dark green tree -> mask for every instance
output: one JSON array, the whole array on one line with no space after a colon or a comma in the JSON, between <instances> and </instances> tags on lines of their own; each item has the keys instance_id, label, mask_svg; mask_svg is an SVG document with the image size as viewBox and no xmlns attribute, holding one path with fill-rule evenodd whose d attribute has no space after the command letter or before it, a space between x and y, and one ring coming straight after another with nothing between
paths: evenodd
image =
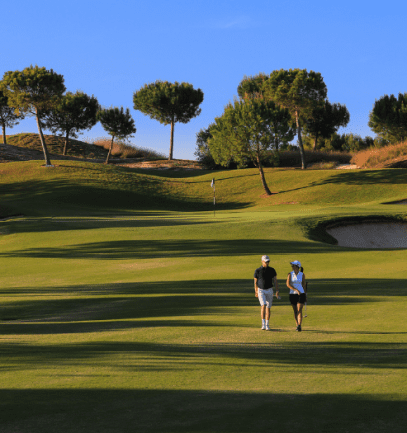
<instances>
[{"instance_id":1,"label":"dark green tree","mask_svg":"<svg viewBox=\"0 0 407 433\"><path fill-rule=\"evenodd\" d=\"M315 152L317 149L318 138L327 139L331 137L340 127L344 127L349 123L350 115L345 105L337 103L332 104L326 99L323 106L314 108L311 118L306 119L304 123L304 132L313 138L314 142L313 149Z\"/></svg>"},{"instance_id":2,"label":"dark green tree","mask_svg":"<svg viewBox=\"0 0 407 433\"><path fill-rule=\"evenodd\" d=\"M51 69L48 71L45 67L31 66L21 71L9 71L4 74L3 79L0 83L0 88L8 98L8 104L15 108L17 114L28 114L36 117L40 140L42 145L46 166L51 166L51 162L42 131L42 124L41 120L44 113L55 107L59 102L66 89L63 76L56 73Z\"/></svg>"},{"instance_id":3,"label":"dark green tree","mask_svg":"<svg viewBox=\"0 0 407 433\"><path fill-rule=\"evenodd\" d=\"M370 114L368 125L379 137L384 139L393 144L399 142L404 142L407 138L407 93L399 93L397 98L393 95L385 95L375 102L373 109Z\"/></svg>"},{"instance_id":4,"label":"dark green tree","mask_svg":"<svg viewBox=\"0 0 407 433\"><path fill-rule=\"evenodd\" d=\"M275 145L277 136L282 137L281 131L285 130L292 140L293 135L288 124L290 118L288 114L285 118L280 117L281 111L274 102L260 97L247 97L243 100L235 100L233 104L227 104L223 115L215 119L215 124L209 129L212 137L208 139L208 145L215 162L224 166L228 165L232 159L239 164L244 164L249 159L258 167L263 187L267 195L272 195L266 181L263 169L263 163L264 159ZM280 121L281 126L275 130L275 125Z\"/></svg>"},{"instance_id":5,"label":"dark green tree","mask_svg":"<svg viewBox=\"0 0 407 433\"><path fill-rule=\"evenodd\" d=\"M275 104L275 114L273 117L273 125L270 125L275 134L274 147L277 152L279 149L280 145L286 146L295 136L296 132L294 128L294 124L291 120L291 115L287 109ZM244 78L239 85L237 91L241 99L261 98L265 98L265 88L264 83L270 78L263 73L261 73L256 76L250 77L244 77Z\"/></svg>"},{"instance_id":6,"label":"dark green tree","mask_svg":"<svg viewBox=\"0 0 407 433\"><path fill-rule=\"evenodd\" d=\"M196 150L194 154L199 162L207 168L212 169L217 168L217 164L215 163L214 159L211 154L208 144L208 140L212 137L211 130L214 126L214 124L210 124L207 129L201 129L196 135Z\"/></svg>"},{"instance_id":7,"label":"dark green tree","mask_svg":"<svg viewBox=\"0 0 407 433\"><path fill-rule=\"evenodd\" d=\"M0 122L2 129L3 140L3 144L7 144L6 137L6 127L11 128L19 123L19 120L23 120L24 116L23 114L17 115L14 108L8 105L8 99L1 90L0 93Z\"/></svg>"},{"instance_id":8,"label":"dark green tree","mask_svg":"<svg viewBox=\"0 0 407 433\"><path fill-rule=\"evenodd\" d=\"M245 76L238 86L237 90L238 94L242 99L249 95L264 95L264 90L263 86L265 81L267 81L269 77L263 73L259 73L258 75L249 77Z\"/></svg>"},{"instance_id":9,"label":"dark green tree","mask_svg":"<svg viewBox=\"0 0 407 433\"><path fill-rule=\"evenodd\" d=\"M97 114L97 120L100 121L103 127L108 134L111 135L111 142L107 157L105 162L107 165L113 148L114 138L125 139L131 137L131 134L135 133L136 131L134 120L132 118L128 107L125 112L122 106L119 110L116 106L108 109L101 109Z\"/></svg>"},{"instance_id":10,"label":"dark green tree","mask_svg":"<svg viewBox=\"0 0 407 433\"><path fill-rule=\"evenodd\" d=\"M65 139L63 155L66 155L68 143L70 137L77 138L80 131L91 129L97 122L96 115L100 108L98 101L93 95L90 96L78 90L75 94L68 92L62 97L58 104L45 115L46 119L44 123L46 129L50 130L53 134L60 133L65 135Z\"/></svg>"},{"instance_id":11,"label":"dark green tree","mask_svg":"<svg viewBox=\"0 0 407 433\"><path fill-rule=\"evenodd\" d=\"M192 85L188 83L172 83L160 81L156 81L155 83L147 84L138 91L134 93L133 97L134 109L138 110L165 125L171 124L171 135L169 156L169 160L173 160L174 128L175 122L187 123L193 118L199 115L201 111L199 107L203 100L203 92L199 89L194 89Z\"/></svg>"},{"instance_id":12,"label":"dark green tree","mask_svg":"<svg viewBox=\"0 0 407 433\"><path fill-rule=\"evenodd\" d=\"M305 70L295 69L286 70L282 69L271 72L270 76L264 83L262 87L265 97L274 101L279 105L287 109L295 121L297 129L298 142L301 156L302 168L306 168L305 156L301 136L301 128L304 121L312 118L314 109L322 107L327 94L327 88L320 73Z\"/></svg>"}]
</instances>

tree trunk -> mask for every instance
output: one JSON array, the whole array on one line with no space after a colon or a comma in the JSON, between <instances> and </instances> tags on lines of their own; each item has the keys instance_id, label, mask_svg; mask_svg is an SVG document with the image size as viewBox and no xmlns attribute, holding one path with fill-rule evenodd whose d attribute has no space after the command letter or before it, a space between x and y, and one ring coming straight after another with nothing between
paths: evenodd
<instances>
[{"instance_id":1,"label":"tree trunk","mask_svg":"<svg viewBox=\"0 0 407 433\"><path fill-rule=\"evenodd\" d=\"M110 163L109 162L109 158L111 154L113 148L114 136L113 134L110 146L107 157L105 163L106 164Z\"/></svg>"},{"instance_id":2,"label":"tree trunk","mask_svg":"<svg viewBox=\"0 0 407 433\"><path fill-rule=\"evenodd\" d=\"M301 127L300 123L299 116L298 112L295 113L296 117L296 121L298 140L299 145L301 160L302 166L302 170L306 168L305 156L304 151L301 134Z\"/></svg>"},{"instance_id":3,"label":"tree trunk","mask_svg":"<svg viewBox=\"0 0 407 433\"><path fill-rule=\"evenodd\" d=\"M63 154L65 157L67 153L67 148L69 136L69 131L70 133L69 129L68 131L66 131L65 141L64 145Z\"/></svg>"},{"instance_id":4,"label":"tree trunk","mask_svg":"<svg viewBox=\"0 0 407 433\"><path fill-rule=\"evenodd\" d=\"M266 182L262 166L259 155L257 155L257 162L260 174L263 187L267 195L272 195L271 191L270 191Z\"/></svg>"},{"instance_id":5,"label":"tree trunk","mask_svg":"<svg viewBox=\"0 0 407 433\"><path fill-rule=\"evenodd\" d=\"M314 142L313 151L316 151L317 150L317 146L318 134L316 134L315 137Z\"/></svg>"},{"instance_id":6,"label":"tree trunk","mask_svg":"<svg viewBox=\"0 0 407 433\"><path fill-rule=\"evenodd\" d=\"M3 143L3 144L7 144L6 139L6 129L4 123L2 126Z\"/></svg>"},{"instance_id":7,"label":"tree trunk","mask_svg":"<svg viewBox=\"0 0 407 433\"><path fill-rule=\"evenodd\" d=\"M39 133L41 143L44 155L46 165L45 163L45 167L52 166L49 155L46 145L42 130L41 124L39 116L38 110L36 110L36 117L37 125Z\"/></svg>"},{"instance_id":8,"label":"tree trunk","mask_svg":"<svg viewBox=\"0 0 407 433\"><path fill-rule=\"evenodd\" d=\"M173 158L173 150L174 132L174 117L172 118L171 127L171 136L170 145L169 160L172 160Z\"/></svg>"}]
</instances>

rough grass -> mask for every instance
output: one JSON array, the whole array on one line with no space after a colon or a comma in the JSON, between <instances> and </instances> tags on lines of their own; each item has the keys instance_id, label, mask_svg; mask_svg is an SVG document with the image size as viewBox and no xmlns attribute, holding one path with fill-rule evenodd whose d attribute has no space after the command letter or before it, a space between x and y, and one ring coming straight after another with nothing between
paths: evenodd
<instances>
[{"instance_id":1,"label":"rough grass","mask_svg":"<svg viewBox=\"0 0 407 433\"><path fill-rule=\"evenodd\" d=\"M366 168L401 167L407 167L407 142L400 143L386 146L378 149L374 148L358 152L352 158L351 162L361 167Z\"/></svg>"},{"instance_id":2,"label":"rough grass","mask_svg":"<svg viewBox=\"0 0 407 433\"><path fill-rule=\"evenodd\" d=\"M333 151L329 152L325 151L309 151L305 150L305 158L307 165L311 166L316 165L316 167L311 168L318 168L317 164L326 164L330 162L331 166L326 168L333 168L335 165L346 164L350 163L352 156L350 153ZM283 151L279 153L279 167L301 167L301 160L299 151Z\"/></svg>"},{"instance_id":3,"label":"rough grass","mask_svg":"<svg viewBox=\"0 0 407 433\"><path fill-rule=\"evenodd\" d=\"M263 197L257 170L193 172L184 178L170 171L156 176L145 172L82 162L64 162L52 169L46 169L38 162L11 163L0 166L0 203L6 203L25 216L0 222L0 297L0 370L3 374L0 392L0 432L39 433L147 432L249 433L274 429L280 432L404 432L406 423L406 387L407 337L404 329L407 282L404 250L355 250L321 242L321 238L310 239L311 224L344 217L406 214L405 206L383 205L381 200L405 197L406 170L363 170L344 173L332 170L266 170L267 179L278 189L282 202L295 197L297 204L277 204ZM274 302L271 314L271 332L260 331L259 306L253 292L253 272L263 254L268 254L278 273L282 299ZM301 259L310 284L307 313L301 334L296 332L284 282L292 259ZM214 216L210 180L215 175L220 210Z\"/></svg>"},{"instance_id":4,"label":"rough grass","mask_svg":"<svg viewBox=\"0 0 407 433\"><path fill-rule=\"evenodd\" d=\"M112 155L117 157L124 158L137 158L160 159L164 159L165 155L152 149L142 147L132 144L116 141L113 144ZM102 148L106 150L110 149L111 142L111 138L106 137L102 137L95 140L93 139L87 139L88 142L94 145Z\"/></svg>"}]
</instances>

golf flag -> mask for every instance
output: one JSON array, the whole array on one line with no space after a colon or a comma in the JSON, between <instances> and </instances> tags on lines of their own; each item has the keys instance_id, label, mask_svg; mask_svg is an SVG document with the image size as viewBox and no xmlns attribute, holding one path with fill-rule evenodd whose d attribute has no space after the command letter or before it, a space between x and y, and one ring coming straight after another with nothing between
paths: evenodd
<instances>
[{"instance_id":1,"label":"golf flag","mask_svg":"<svg viewBox=\"0 0 407 433\"><path fill-rule=\"evenodd\" d=\"M215 186L215 179L213 178L211 183L211 187L214 188Z\"/></svg>"}]
</instances>

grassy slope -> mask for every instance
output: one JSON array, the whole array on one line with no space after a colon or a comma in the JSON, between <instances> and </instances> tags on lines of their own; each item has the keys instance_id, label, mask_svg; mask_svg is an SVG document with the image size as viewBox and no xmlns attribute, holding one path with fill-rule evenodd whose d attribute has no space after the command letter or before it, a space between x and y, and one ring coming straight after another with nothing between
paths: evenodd
<instances>
[{"instance_id":1,"label":"grassy slope","mask_svg":"<svg viewBox=\"0 0 407 433\"><path fill-rule=\"evenodd\" d=\"M402 327L405 319L405 251L353 250L310 240L306 229L311 222L346 216L403 214L403 207L380 202L405 198L406 170L346 172L328 171L266 170L273 190L282 192L270 198L262 197L258 173L254 169L215 173L219 211L213 216L210 181L214 173L192 173L185 178L139 173L119 168L65 161L54 169L43 169L40 163L10 163L0 167L1 204L27 216L1 223L0 251L1 337L0 367L4 371L0 393L0 432L83 432L104 431L245 432L262 431L271 425L282 432L405 431L407 339ZM302 334L295 333L286 288L272 309L272 333L259 332L259 310L252 288L252 274L262 253L269 254L283 288L289 260L300 258L311 281L310 300Z\"/></svg>"},{"instance_id":2,"label":"grassy slope","mask_svg":"<svg viewBox=\"0 0 407 433\"><path fill-rule=\"evenodd\" d=\"M107 150L97 146L89 144L80 140L69 139L67 155L70 156L95 159L105 159L107 155ZM33 150L42 151L41 143L38 134L32 133L23 133L14 135L7 136L7 144ZM62 154L64 146L65 137L44 134L44 136L48 151L52 154ZM0 137L1 143L3 142L2 137Z\"/></svg>"}]
</instances>

